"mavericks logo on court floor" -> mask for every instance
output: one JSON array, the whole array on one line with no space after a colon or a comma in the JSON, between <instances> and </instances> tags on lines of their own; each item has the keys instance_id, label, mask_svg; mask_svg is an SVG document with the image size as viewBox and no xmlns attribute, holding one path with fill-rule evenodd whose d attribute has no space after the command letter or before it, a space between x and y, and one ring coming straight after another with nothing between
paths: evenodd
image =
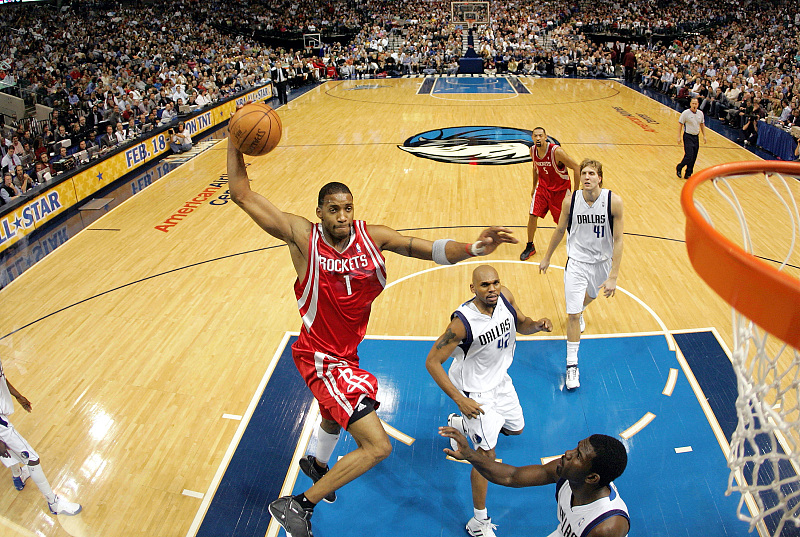
<instances>
[{"instance_id":1,"label":"mavericks logo on court floor","mask_svg":"<svg viewBox=\"0 0 800 537\"><path fill-rule=\"evenodd\" d=\"M416 156L442 162L464 164L501 165L530 162L530 148L533 144L531 130L492 126L470 126L468 127L453 127L433 130L415 135L407 139L399 148ZM558 143L555 139L548 137L549 142Z\"/></svg>"}]
</instances>

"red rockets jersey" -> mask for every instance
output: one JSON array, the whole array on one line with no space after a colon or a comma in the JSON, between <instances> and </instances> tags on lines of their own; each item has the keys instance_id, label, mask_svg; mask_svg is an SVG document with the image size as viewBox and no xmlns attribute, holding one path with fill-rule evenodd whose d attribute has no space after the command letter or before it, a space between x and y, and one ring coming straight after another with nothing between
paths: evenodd
<instances>
[{"instance_id":1,"label":"red rockets jersey","mask_svg":"<svg viewBox=\"0 0 800 537\"><path fill-rule=\"evenodd\" d=\"M560 166L556 161L555 152L559 145L549 142L545 156L540 159L535 146L531 148L531 151L534 164L537 167L538 179L537 189L539 184L548 190L553 191L558 191L570 189L571 185L568 169L564 166Z\"/></svg>"},{"instance_id":2,"label":"red rockets jersey","mask_svg":"<svg viewBox=\"0 0 800 537\"><path fill-rule=\"evenodd\" d=\"M319 351L338 357L356 357L357 347L365 335L373 301L384 289L386 282L386 272L384 258L367 231L365 221L355 220L352 225L350 242L343 252L339 252L325 241L321 222L314 224L309 239L307 272L303 282L297 280L294 287L303 324L299 339L292 347L298 350Z\"/></svg>"}]
</instances>

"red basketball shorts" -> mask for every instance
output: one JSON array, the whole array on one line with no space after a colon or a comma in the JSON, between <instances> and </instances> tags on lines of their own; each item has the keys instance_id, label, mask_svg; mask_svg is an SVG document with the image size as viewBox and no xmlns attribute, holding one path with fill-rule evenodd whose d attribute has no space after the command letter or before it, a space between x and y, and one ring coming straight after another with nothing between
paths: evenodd
<instances>
[{"instance_id":1,"label":"red basketball shorts","mask_svg":"<svg viewBox=\"0 0 800 537\"><path fill-rule=\"evenodd\" d=\"M358 367L358 356L352 356L346 359L329 355L321 352L292 350L293 356L297 368L319 404L321 416L325 419L335 421L346 430L350 419L359 401L366 396L376 401L375 409L379 404L376 397L378 388L377 379L370 373Z\"/></svg>"},{"instance_id":2,"label":"red basketball shorts","mask_svg":"<svg viewBox=\"0 0 800 537\"><path fill-rule=\"evenodd\" d=\"M565 195L570 190L565 190L553 191L543 187L538 184L530 206L530 214L543 219L549 211L557 224L560 217L563 200Z\"/></svg>"}]
</instances>

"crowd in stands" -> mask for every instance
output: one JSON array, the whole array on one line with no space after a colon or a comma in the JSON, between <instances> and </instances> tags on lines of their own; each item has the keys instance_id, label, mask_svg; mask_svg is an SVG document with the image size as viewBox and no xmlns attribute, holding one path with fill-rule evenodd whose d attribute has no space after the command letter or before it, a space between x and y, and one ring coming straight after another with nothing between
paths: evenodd
<instances>
[{"instance_id":1,"label":"crowd in stands","mask_svg":"<svg viewBox=\"0 0 800 537\"><path fill-rule=\"evenodd\" d=\"M0 77L5 85L16 86L24 97L54 109L46 124L23 122L0 139L4 179L0 189L0 201L7 199L9 179L19 193L155 128L177 122L178 115L268 82L271 68L282 64L294 87L324 79L413 74L456 73L469 29L452 21L449 0L344 0L285 0L268 4L260 2L182 1L121 7L77 0L62 10L50 5L15 4L1 6L7 30L0 35ZM537 2L491 2L490 24L478 24L472 34L475 52L483 58L486 72L550 76L618 77L668 95L687 107L689 97L699 97L704 112L742 130L744 142L752 143L757 119L769 115L785 125L800 125L800 4L794 0L735 2L728 0L634 0L624 3L543 1ZM247 37L247 32L225 33L223 21L276 33L320 33L328 36L347 30L355 36L350 42L327 43L320 53L264 46ZM658 37L665 34L679 36L665 41Z\"/></svg>"}]
</instances>

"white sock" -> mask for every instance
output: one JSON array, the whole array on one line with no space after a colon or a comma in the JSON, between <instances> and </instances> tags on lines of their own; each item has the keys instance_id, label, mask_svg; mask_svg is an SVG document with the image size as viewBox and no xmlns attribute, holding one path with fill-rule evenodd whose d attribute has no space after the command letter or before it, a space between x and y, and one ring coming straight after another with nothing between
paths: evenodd
<instances>
[{"instance_id":1,"label":"white sock","mask_svg":"<svg viewBox=\"0 0 800 537\"><path fill-rule=\"evenodd\" d=\"M31 478L36 485L47 500L50 503L54 502L56 496L53 492L49 483L45 476L40 464L28 466L30 472Z\"/></svg>"},{"instance_id":2,"label":"white sock","mask_svg":"<svg viewBox=\"0 0 800 537\"><path fill-rule=\"evenodd\" d=\"M315 457L318 464L322 466L326 465L330 459L340 436L340 432L336 434L329 434L320 427L317 432L317 440Z\"/></svg>"},{"instance_id":3,"label":"white sock","mask_svg":"<svg viewBox=\"0 0 800 537\"><path fill-rule=\"evenodd\" d=\"M481 520L486 520L489 518L487 513L487 509L486 508L482 509L477 509L475 508L473 509L474 513L474 517L478 520L483 521Z\"/></svg>"},{"instance_id":4,"label":"white sock","mask_svg":"<svg viewBox=\"0 0 800 537\"><path fill-rule=\"evenodd\" d=\"M575 342L567 341L567 355L566 360L567 366L578 366L578 352L580 341Z\"/></svg>"},{"instance_id":5,"label":"white sock","mask_svg":"<svg viewBox=\"0 0 800 537\"><path fill-rule=\"evenodd\" d=\"M12 477L20 477L21 473L21 468L19 464L16 464L10 467L10 468L12 475Z\"/></svg>"}]
</instances>

